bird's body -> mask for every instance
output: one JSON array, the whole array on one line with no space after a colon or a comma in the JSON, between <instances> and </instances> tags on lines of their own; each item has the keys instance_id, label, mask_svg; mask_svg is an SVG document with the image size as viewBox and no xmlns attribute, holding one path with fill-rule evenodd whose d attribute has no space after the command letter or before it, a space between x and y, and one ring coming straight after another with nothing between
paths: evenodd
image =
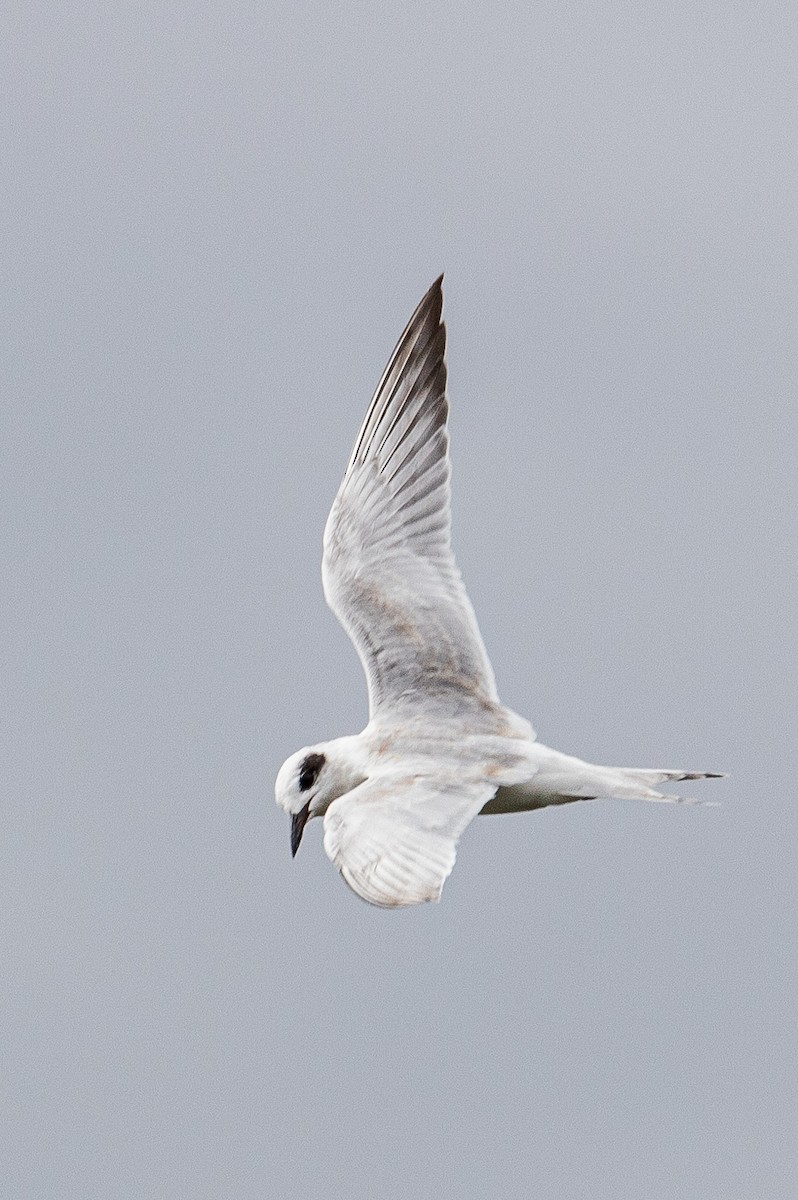
<instances>
[{"instance_id":1,"label":"bird's body","mask_svg":"<svg viewBox=\"0 0 798 1200\"><path fill-rule=\"evenodd\" d=\"M707 773L594 766L539 744L530 723L501 704L488 658L451 550L445 346L440 278L419 304L390 359L365 418L325 530L322 572L326 598L357 648L369 683L370 721L363 733L301 750L284 762L276 781L276 802L292 815L292 849L295 853L308 818L324 816L324 848L353 890L370 902L390 908L438 898L454 863L458 837L476 814L524 811L566 802L612 796L661 801L684 802L655 790L665 780L705 778Z\"/></svg>"}]
</instances>

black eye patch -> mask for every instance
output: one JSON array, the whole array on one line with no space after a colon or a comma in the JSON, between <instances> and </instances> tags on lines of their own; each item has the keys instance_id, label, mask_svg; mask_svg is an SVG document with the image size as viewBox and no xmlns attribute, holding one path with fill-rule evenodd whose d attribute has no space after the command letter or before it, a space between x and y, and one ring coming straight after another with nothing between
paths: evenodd
<instances>
[{"instance_id":1,"label":"black eye patch","mask_svg":"<svg viewBox=\"0 0 798 1200\"><path fill-rule=\"evenodd\" d=\"M309 789L315 782L320 772L326 761L325 755L317 753L310 753L303 761L300 768L299 777L299 789L303 792Z\"/></svg>"}]
</instances>

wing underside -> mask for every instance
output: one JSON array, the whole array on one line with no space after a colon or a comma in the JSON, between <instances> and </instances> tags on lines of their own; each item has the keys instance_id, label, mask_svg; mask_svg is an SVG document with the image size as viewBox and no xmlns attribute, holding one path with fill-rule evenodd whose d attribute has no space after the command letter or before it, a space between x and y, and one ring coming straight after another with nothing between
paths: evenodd
<instances>
[{"instance_id":1,"label":"wing underside","mask_svg":"<svg viewBox=\"0 0 798 1200\"><path fill-rule=\"evenodd\" d=\"M480 780L450 781L411 776L369 780L334 802L324 817L324 849L352 890L367 902L382 907L401 907L439 899L444 883L454 866L458 837L495 791L495 786Z\"/></svg>"},{"instance_id":2,"label":"wing underside","mask_svg":"<svg viewBox=\"0 0 798 1200\"><path fill-rule=\"evenodd\" d=\"M448 448L445 345L440 278L419 304L390 359L365 418L325 530L323 576L326 599L357 648L366 673L372 717L393 715L407 702L435 707L453 716L491 712L498 703L493 673L451 550L450 533L450 470Z\"/></svg>"}]
</instances>

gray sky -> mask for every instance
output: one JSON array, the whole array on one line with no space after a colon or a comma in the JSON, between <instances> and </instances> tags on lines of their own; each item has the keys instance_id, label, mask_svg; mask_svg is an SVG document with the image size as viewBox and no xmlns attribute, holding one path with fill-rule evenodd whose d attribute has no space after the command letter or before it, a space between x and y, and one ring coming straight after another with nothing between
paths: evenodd
<instances>
[{"instance_id":1,"label":"gray sky","mask_svg":"<svg viewBox=\"0 0 798 1200\"><path fill-rule=\"evenodd\" d=\"M4 815L2 1196L110 1200L296 1197L593 1200L788 1200L798 1194L796 819L797 86L798 19L788 3L522 4L121 3L51 2L22 4L9 27L2 218L6 248L2 476L5 487ZM722 808L690 810L610 802L474 823L440 905L390 914L359 904L325 858L316 824L291 862L287 819L273 804L273 776L285 756L307 742L358 730L366 720L366 691L354 652L323 603L319 571L322 527L374 384L413 306L438 272L446 269L456 549L504 697L556 748L607 763L732 771L731 780L710 787Z\"/></svg>"}]
</instances>

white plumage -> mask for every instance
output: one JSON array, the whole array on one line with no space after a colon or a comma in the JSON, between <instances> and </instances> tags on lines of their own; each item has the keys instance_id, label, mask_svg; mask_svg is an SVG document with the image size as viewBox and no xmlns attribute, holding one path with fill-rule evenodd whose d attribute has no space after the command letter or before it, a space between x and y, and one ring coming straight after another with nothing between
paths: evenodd
<instances>
[{"instance_id":1,"label":"white plumage","mask_svg":"<svg viewBox=\"0 0 798 1200\"><path fill-rule=\"evenodd\" d=\"M711 773L600 767L537 744L531 724L501 704L488 657L452 553L444 324L440 277L421 301L392 354L364 420L326 526L322 572L326 599L355 645L366 673L371 719L362 734L303 749L284 762L276 781L276 802L292 815L292 849L295 854L307 819L323 815L325 850L353 891L372 904L393 907L437 899L454 864L457 840L477 813L516 812L577 800L611 796L684 803L655 789L665 780L709 778Z\"/></svg>"}]
</instances>

